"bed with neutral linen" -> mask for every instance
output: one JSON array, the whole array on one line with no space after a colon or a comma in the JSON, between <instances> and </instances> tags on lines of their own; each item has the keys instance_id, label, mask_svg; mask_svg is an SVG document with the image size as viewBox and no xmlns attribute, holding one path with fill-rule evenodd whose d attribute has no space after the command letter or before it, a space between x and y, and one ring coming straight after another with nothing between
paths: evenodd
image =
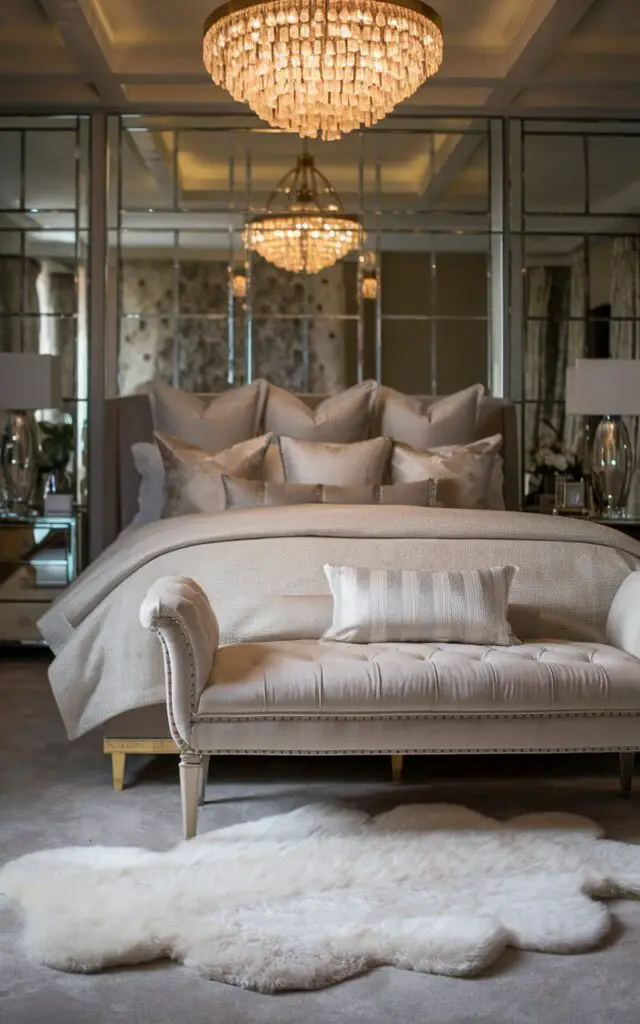
<instances>
[{"instance_id":1,"label":"bed with neutral linen","mask_svg":"<svg viewBox=\"0 0 640 1024\"><path fill-rule=\"evenodd\" d=\"M56 654L49 676L70 739L101 726L114 763L114 783L121 787L126 752L175 752L180 736L167 720L167 654L147 626L176 598L187 616L182 625L192 678L206 690L215 752L401 753L422 750L635 749L640 699L640 675L625 613L610 618L617 594L640 563L640 545L598 525L517 513L517 448L514 407L472 388L445 399L409 398L367 382L324 401L300 398L259 382L221 397L190 396L157 384L151 394L117 400L111 407L114 460L113 542L41 620L40 629ZM467 573L509 566L508 602L509 634L479 651L477 644L416 646L402 641L376 648L380 625L355 644L341 644L335 625L336 602L329 567L355 567L374 572ZM159 606L140 621L140 610L151 593ZM187 600L192 580L201 599Z\"/></svg>"}]
</instances>

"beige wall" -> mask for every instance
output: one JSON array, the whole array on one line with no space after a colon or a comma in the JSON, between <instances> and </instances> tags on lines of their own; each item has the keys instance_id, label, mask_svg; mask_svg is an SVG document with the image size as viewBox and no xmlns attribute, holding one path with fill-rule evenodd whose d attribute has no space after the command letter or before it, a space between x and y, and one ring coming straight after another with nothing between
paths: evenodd
<instances>
[{"instance_id":1,"label":"beige wall","mask_svg":"<svg viewBox=\"0 0 640 1024\"><path fill-rule=\"evenodd\" d=\"M384 253L381 262L382 299L383 383L408 393L426 393L430 391L430 339L434 333L436 341L438 393L449 393L479 381L487 384L487 260L485 254L465 253L442 253L437 256L435 289L431 292L431 255L424 253ZM365 305L365 377L375 374L375 304L368 301ZM347 380L355 380L356 356L356 327L351 324L346 333ZM345 264L347 313L356 313L356 267L352 264ZM397 314L405 316L443 316L451 319L433 321L386 319Z\"/></svg>"}]
</instances>

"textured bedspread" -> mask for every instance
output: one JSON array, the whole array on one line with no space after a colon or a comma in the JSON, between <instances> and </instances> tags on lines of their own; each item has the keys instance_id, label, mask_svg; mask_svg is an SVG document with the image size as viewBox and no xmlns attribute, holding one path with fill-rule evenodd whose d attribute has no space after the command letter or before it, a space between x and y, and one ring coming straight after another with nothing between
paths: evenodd
<instances>
[{"instance_id":1,"label":"textured bedspread","mask_svg":"<svg viewBox=\"0 0 640 1024\"><path fill-rule=\"evenodd\" d=\"M49 677L70 738L76 737L121 712L164 701L163 674L159 644L138 622L139 606L151 582L164 575L186 575L198 580L209 596L219 620L223 644L248 639L318 638L331 619L331 601L322 566L327 562L391 568L465 568L511 563L521 568L512 590L510 617L517 636L601 640L612 597L625 576L640 564L640 543L596 524L539 515L380 506L289 506L168 519L120 537L55 603L38 625L56 655Z\"/></svg>"}]
</instances>

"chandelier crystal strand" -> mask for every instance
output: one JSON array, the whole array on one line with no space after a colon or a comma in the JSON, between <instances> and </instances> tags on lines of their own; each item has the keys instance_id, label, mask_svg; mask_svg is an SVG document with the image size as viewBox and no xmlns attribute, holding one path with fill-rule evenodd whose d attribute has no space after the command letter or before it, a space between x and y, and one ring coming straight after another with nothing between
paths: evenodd
<instances>
[{"instance_id":1,"label":"chandelier crystal strand","mask_svg":"<svg viewBox=\"0 0 640 1024\"><path fill-rule=\"evenodd\" d=\"M256 252L271 263L283 269L298 273L316 273L334 264L348 253L362 244L363 234L359 219L344 213L339 197L326 177L316 168L312 157L306 153L297 159L296 167L285 175L275 188L267 203L266 213L251 218L246 225L244 235L245 248Z\"/></svg>"},{"instance_id":2,"label":"chandelier crystal strand","mask_svg":"<svg viewBox=\"0 0 640 1024\"><path fill-rule=\"evenodd\" d=\"M333 140L359 127L368 127L380 120L439 70L443 53L443 39L439 15L420 0L403 0L397 3L374 0L275 0L264 3L247 3L243 0L232 0L216 10L206 22L203 49L204 63L214 82L227 90L236 101L245 102L269 125L307 137Z\"/></svg>"},{"instance_id":3,"label":"chandelier crystal strand","mask_svg":"<svg viewBox=\"0 0 640 1024\"><path fill-rule=\"evenodd\" d=\"M248 224L245 233L245 246L256 251L267 260L280 268L294 272L315 273L332 265L360 244L361 229L358 223L345 217L325 217L321 215L302 214L285 216L263 217Z\"/></svg>"}]
</instances>

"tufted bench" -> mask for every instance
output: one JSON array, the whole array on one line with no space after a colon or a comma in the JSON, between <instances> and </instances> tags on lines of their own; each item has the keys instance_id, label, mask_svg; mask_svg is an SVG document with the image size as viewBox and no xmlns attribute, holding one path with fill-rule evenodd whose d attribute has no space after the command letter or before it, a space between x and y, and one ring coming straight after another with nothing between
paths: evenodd
<instances>
[{"instance_id":1,"label":"tufted bench","mask_svg":"<svg viewBox=\"0 0 640 1024\"><path fill-rule=\"evenodd\" d=\"M180 752L184 826L186 837L195 835L198 801L211 753L430 753L617 750L621 753L625 789L630 790L633 751L640 748L640 643L637 608L640 591L640 573L632 573L614 600L607 625L607 643L540 640L502 647L443 643L388 643L352 644L318 640L248 642L219 646L218 622L203 590L191 580L173 576L159 580L150 588L141 610L142 624L158 633L164 653L169 723Z\"/></svg>"}]
</instances>

